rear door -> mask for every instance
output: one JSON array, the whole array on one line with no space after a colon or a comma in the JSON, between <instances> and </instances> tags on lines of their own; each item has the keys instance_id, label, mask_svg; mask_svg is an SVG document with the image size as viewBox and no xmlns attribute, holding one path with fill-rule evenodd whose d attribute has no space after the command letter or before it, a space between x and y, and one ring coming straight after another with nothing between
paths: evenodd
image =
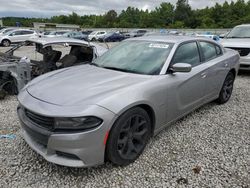
<instances>
[{"instance_id":1,"label":"rear door","mask_svg":"<svg viewBox=\"0 0 250 188\"><path fill-rule=\"evenodd\" d=\"M201 63L201 55L198 47L198 43L195 41L184 43L178 47L174 56L171 62L170 67L177 63L187 63L192 65L192 69L191 72L185 73L175 73L169 74L169 80L172 84L168 92L169 93L168 98L168 103L166 111L167 111L167 120L168 122L172 121L189 112L200 105L204 104L205 95L206 91L206 77L204 73L207 68L204 64Z\"/></svg>"},{"instance_id":2,"label":"rear door","mask_svg":"<svg viewBox=\"0 0 250 188\"><path fill-rule=\"evenodd\" d=\"M205 74L207 83L206 84L206 93L205 93L207 100L211 100L217 97L220 91L225 78L227 73L229 72L228 60L224 58L223 53L223 52L220 46L214 43L206 41L199 41L199 44L200 50L202 54L202 62L207 68L204 72Z\"/></svg>"},{"instance_id":3,"label":"rear door","mask_svg":"<svg viewBox=\"0 0 250 188\"><path fill-rule=\"evenodd\" d=\"M17 42L22 42L27 40L34 36L35 36L34 31L25 30L24 29L21 33L20 41Z\"/></svg>"}]
</instances>

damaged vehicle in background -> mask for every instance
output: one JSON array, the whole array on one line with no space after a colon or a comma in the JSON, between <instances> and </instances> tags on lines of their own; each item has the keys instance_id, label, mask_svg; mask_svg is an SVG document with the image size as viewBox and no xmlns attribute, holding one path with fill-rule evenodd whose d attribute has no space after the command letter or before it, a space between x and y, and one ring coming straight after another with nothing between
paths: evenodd
<instances>
[{"instance_id":1,"label":"damaged vehicle in background","mask_svg":"<svg viewBox=\"0 0 250 188\"><path fill-rule=\"evenodd\" d=\"M34 39L27 41L12 48L4 53L0 53L0 98L4 98L8 94L17 94L29 81L38 76L48 72L68 67L91 62L97 57L103 54L107 49L96 44L90 43L83 41L74 39L66 38L41 38L39 39ZM24 49L26 54L22 58Z\"/></svg>"}]
</instances>

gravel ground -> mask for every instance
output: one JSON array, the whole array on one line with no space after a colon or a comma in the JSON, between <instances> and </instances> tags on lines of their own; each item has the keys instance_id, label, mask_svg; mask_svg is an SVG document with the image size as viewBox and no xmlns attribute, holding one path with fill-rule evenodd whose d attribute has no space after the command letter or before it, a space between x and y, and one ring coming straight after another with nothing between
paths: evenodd
<instances>
[{"instance_id":1,"label":"gravel ground","mask_svg":"<svg viewBox=\"0 0 250 188\"><path fill-rule=\"evenodd\" d=\"M242 74L236 80L234 93L231 99L227 104L219 106L213 103L204 106L166 129L157 136L151 140L142 156L134 163L126 167L116 167L108 163L98 167L85 169L71 168L58 166L47 162L29 148L20 135L20 126L17 119L16 110L17 102L16 97L10 96L5 100L0 102L0 130L1 134L11 133L16 135L16 139L0 139L0 187L107 187L212 187L250 187L250 130L249 126L250 118L250 74Z\"/></svg>"}]
</instances>

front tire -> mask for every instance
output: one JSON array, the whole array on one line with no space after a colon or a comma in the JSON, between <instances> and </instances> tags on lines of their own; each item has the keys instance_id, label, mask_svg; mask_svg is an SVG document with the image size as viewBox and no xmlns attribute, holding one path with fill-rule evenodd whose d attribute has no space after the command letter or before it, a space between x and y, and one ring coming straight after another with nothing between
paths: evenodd
<instances>
[{"instance_id":1,"label":"front tire","mask_svg":"<svg viewBox=\"0 0 250 188\"><path fill-rule=\"evenodd\" d=\"M219 104L223 104L227 102L228 102L231 97L233 89L234 79L235 81L235 75L231 72L230 71L226 77L221 90L219 96L219 98L215 101Z\"/></svg>"},{"instance_id":2,"label":"front tire","mask_svg":"<svg viewBox=\"0 0 250 188\"><path fill-rule=\"evenodd\" d=\"M5 47L9 47L11 44L12 43L8 40L4 39L2 42L2 45Z\"/></svg>"},{"instance_id":3,"label":"front tire","mask_svg":"<svg viewBox=\"0 0 250 188\"><path fill-rule=\"evenodd\" d=\"M151 123L150 118L147 112L143 108L137 107L127 111L119 117L113 126L110 132L107 144L106 153L106 159L117 165L123 166L131 163L135 161L140 155L143 151L150 138L151 134Z\"/></svg>"}]
</instances>

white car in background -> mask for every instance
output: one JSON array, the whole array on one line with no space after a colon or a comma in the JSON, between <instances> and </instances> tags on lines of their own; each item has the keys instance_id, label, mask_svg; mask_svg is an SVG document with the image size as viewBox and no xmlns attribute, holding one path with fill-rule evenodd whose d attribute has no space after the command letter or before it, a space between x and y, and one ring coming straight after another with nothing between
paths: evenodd
<instances>
[{"instance_id":1,"label":"white car in background","mask_svg":"<svg viewBox=\"0 0 250 188\"><path fill-rule=\"evenodd\" d=\"M88 39L90 41L97 41L100 37L104 37L107 33L106 31L93 31L93 32L89 34Z\"/></svg>"},{"instance_id":2,"label":"white car in background","mask_svg":"<svg viewBox=\"0 0 250 188\"><path fill-rule=\"evenodd\" d=\"M226 48L229 48L238 51L238 52L240 56L240 70L243 70L250 71L250 24L242 24L244 25L239 25L235 27L221 40L221 44Z\"/></svg>"},{"instance_id":3,"label":"white car in background","mask_svg":"<svg viewBox=\"0 0 250 188\"><path fill-rule=\"evenodd\" d=\"M4 35L0 36L0 44L5 47L7 47L11 45L13 43L18 43L23 42L30 39L34 38L38 38L39 36L39 34L35 31L27 29L16 29L18 30L13 30L6 33Z\"/></svg>"}]
</instances>

